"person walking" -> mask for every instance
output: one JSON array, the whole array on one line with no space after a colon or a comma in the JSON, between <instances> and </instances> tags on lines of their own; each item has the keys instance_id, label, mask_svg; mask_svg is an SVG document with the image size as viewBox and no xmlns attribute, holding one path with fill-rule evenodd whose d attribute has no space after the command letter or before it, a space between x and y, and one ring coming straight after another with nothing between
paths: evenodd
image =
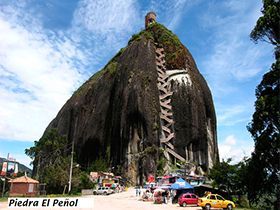
<instances>
[{"instance_id":1,"label":"person walking","mask_svg":"<svg viewBox=\"0 0 280 210\"><path fill-rule=\"evenodd\" d=\"M174 201L177 193L176 194L176 190L173 190L172 196L173 198L172 199L172 203Z\"/></svg>"}]
</instances>

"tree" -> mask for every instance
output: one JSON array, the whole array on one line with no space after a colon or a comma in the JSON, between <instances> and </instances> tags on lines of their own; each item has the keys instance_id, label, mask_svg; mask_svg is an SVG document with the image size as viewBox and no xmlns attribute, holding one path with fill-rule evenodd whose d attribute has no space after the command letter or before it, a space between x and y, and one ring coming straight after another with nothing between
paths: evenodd
<instances>
[{"instance_id":1,"label":"tree","mask_svg":"<svg viewBox=\"0 0 280 210\"><path fill-rule=\"evenodd\" d=\"M47 193L63 193L66 185L68 185L69 181L70 165L70 156L67 156L67 151L70 151L71 147L67 140L66 136L62 135L58 136L58 129L54 128L44 134L44 136L38 141L35 141L35 146L29 148L24 151L33 161L34 166L33 171L35 171L32 176L38 175L41 182L47 183L46 188ZM74 167L72 173L72 192L76 193L81 190L81 187L90 187L90 181L85 173L81 171L79 167ZM78 165L74 159L73 165Z\"/></svg>"},{"instance_id":2,"label":"tree","mask_svg":"<svg viewBox=\"0 0 280 210\"><path fill-rule=\"evenodd\" d=\"M99 158L93 161L88 169L88 172L108 172L109 170L109 164L106 159L106 158L99 157Z\"/></svg>"},{"instance_id":3,"label":"tree","mask_svg":"<svg viewBox=\"0 0 280 210\"><path fill-rule=\"evenodd\" d=\"M50 166L46 167L40 171L40 179L45 181L44 182L48 185L46 185L46 190L49 194L52 193L57 193L62 194L64 191L65 186L68 186L69 181L70 163L70 156L64 158L60 157L58 161ZM79 186L80 182L80 175L81 171L79 167L73 167L71 185L72 183L72 193L74 189ZM73 165L77 165L78 164L74 161Z\"/></svg>"},{"instance_id":4,"label":"tree","mask_svg":"<svg viewBox=\"0 0 280 210\"><path fill-rule=\"evenodd\" d=\"M238 196L238 199L235 201L241 206L246 206L247 202L244 196L245 194L246 196L246 181L247 183L246 177L248 158L244 158L241 162L234 164L230 164L233 159L231 158L230 158L225 161L223 158L222 163L218 161L214 163L213 167L209 170L208 177L214 181L211 184L213 187L218 188L219 191L225 191L228 193L227 198L230 199L235 199L230 196Z\"/></svg>"},{"instance_id":5,"label":"tree","mask_svg":"<svg viewBox=\"0 0 280 210\"><path fill-rule=\"evenodd\" d=\"M225 161L223 158L222 162L216 161L213 166L210 170L210 172L208 175L209 178L213 180L212 184L213 186L218 188L218 190L224 190L228 192L228 199L232 193L233 192L235 187L234 188L235 183L234 182L236 171L235 165L230 165L230 163L232 160L232 158L230 158Z\"/></svg>"},{"instance_id":6,"label":"tree","mask_svg":"<svg viewBox=\"0 0 280 210\"><path fill-rule=\"evenodd\" d=\"M246 180L246 186L250 203L256 203L265 195L271 196L276 199L271 199L267 200L276 210L279 206L280 194L279 186L280 180L279 176L280 176L279 166L280 162L280 138L279 134L280 124L280 113L279 109L280 101L279 97L280 55L279 51L280 47L279 30L280 12L280 4L279 0L263 0L263 7L261 11L264 15L259 18L255 27L252 31L250 37L255 43L259 40L268 42L275 46L275 54L276 62L272 64L270 71L264 75L261 82L256 89L256 95L255 110L252 120L247 127L248 131L250 132L255 143L255 149L247 163Z\"/></svg>"},{"instance_id":7,"label":"tree","mask_svg":"<svg viewBox=\"0 0 280 210\"><path fill-rule=\"evenodd\" d=\"M47 132L46 132L44 136L37 141L34 142L35 146L28 148L30 149L25 149L25 153L33 160L33 172L32 176L36 176L36 180L39 178L40 182L44 182L47 184L46 189L48 193L58 193L56 192L62 193L61 186L63 188L67 181L65 181L69 175L66 171L66 166L69 165L68 167L69 169L70 164L67 164L63 158L63 154L66 149L67 151L67 145L68 141L65 135L58 136L58 129L54 128Z\"/></svg>"},{"instance_id":8,"label":"tree","mask_svg":"<svg viewBox=\"0 0 280 210\"><path fill-rule=\"evenodd\" d=\"M29 156L33 161L32 160L33 168L33 172L32 176L35 176L37 172L37 167L39 167L39 160L40 162L40 167L43 168L47 166L49 166L58 161L61 156L67 154L63 154L66 149L66 153L67 151L67 145L68 141L67 140L66 135L62 135L58 136L58 129L53 127L50 131L46 132L44 136L37 141L34 142L35 146L28 148L30 149L25 149L25 154Z\"/></svg>"},{"instance_id":9,"label":"tree","mask_svg":"<svg viewBox=\"0 0 280 210\"><path fill-rule=\"evenodd\" d=\"M279 175L280 175L279 167L280 161L280 140L279 131L280 127L279 108L280 101L279 96L279 80L280 58L272 66L271 71L264 75L263 79L257 88L256 93L257 99L255 103L255 112L251 123L246 127L253 137L255 144L255 149L248 164L248 180L247 184L248 194L248 198L251 203L257 203L264 193L280 198L279 188L275 185L280 183ZM279 206L279 199L277 199L278 204L274 204Z\"/></svg>"},{"instance_id":10,"label":"tree","mask_svg":"<svg viewBox=\"0 0 280 210\"><path fill-rule=\"evenodd\" d=\"M83 172L79 172L78 176L75 177L78 177L78 182L73 183L73 188L71 193L74 194L78 194L76 193L81 192L82 189L92 189L94 187L94 183L90 181L88 176L87 176L86 172L82 171ZM75 184L76 183L78 184Z\"/></svg>"},{"instance_id":11,"label":"tree","mask_svg":"<svg viewBox=\"0 0 280 210\"><path fill-rule=\"evenodd\" d=\"M258 40L264 41L270 43L275 46L277 47L278 45L278 49L279 51L279 46L280 40L279 36L280 30L279 31L280 17L280 1L278 0L263 0L263 7L261 11L263 15L258 20L256 25L252 31L250 35L251 39L257 44Z\"/></svg>"}]
</instances>

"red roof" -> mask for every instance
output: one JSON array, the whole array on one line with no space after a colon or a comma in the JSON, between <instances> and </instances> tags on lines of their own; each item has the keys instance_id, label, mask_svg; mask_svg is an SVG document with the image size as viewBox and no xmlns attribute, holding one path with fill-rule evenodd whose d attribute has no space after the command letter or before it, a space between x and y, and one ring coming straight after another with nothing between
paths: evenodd
<instances>
[{"instance_id":1,"label":"red roof","mask_svg":"<svg viewBox=\"0 0 280 210\"><path fill-rule=\"evenodd\" d=\"M11 184L11 182L16 183L39 183L39 182L33 179L26 176L21 176L23 177L19 177L9 181Z\"/></svg>"}]
</instances>

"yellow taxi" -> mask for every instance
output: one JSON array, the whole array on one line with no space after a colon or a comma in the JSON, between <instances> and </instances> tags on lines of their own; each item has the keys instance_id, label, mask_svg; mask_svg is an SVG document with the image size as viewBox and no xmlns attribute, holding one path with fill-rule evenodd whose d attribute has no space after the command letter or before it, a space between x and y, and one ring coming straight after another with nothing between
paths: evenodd
<instances>
[{"instance_id":1,"label":"yellow taxi","mask_svg":"<svg viewBox=\"0 0 280 210\"><path fill-rule=\"evenodd\" d=\"M221 208L231 210L234 208L235 208L235 206L234 202L224 199L223 197L217 194L209 194L205 197L201 198L199 198L198 202L198 206L202 207L202 209L210 210L212 207L215 208Z\"/></svg>"}]
</instances>

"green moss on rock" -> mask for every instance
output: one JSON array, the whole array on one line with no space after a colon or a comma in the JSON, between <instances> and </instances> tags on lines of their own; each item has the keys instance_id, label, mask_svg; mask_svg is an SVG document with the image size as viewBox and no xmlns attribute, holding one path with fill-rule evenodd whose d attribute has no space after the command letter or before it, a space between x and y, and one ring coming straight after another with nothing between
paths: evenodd
<instances>
[{"instance_id":1,"label":"green moss on rock","mask_svg":"<svg viewBox=\"0 0 280 210\"><path fill-rule=\"evenodd\" d=\"M103 76L105 74L109 72L112 76L113 75L116 73L117 64L119 63L110 61L103 69L97 72L93 75L81 86L78 89L74 94L77 98L78 97L83 94L83 93L88 91L89 87L90 88L100 80ZM117 54L119 54L118 52Z\"/></svg>"},{"instance_id":2,"label":"green moss on rock","mask_svg":"<svg viewBox=\"0 0 280 210\"><path fill-rule=\"evenodd\" d=\"M128 44L130 44L135 41L135 42L139 42L142 38L149 39L157 43L159 48L164 48L166 61L166 68L169 69L185 69L186 67L186 59L187 50L182 44L177 36L170 30L169 30L163 25L155 22L148 27L144 30L137 34L132 35L132 37L129 41Z\"/></svg>"},{"instance_id":3,"label":"green moss on rock","mask_svg":"<svg viewBox=\"0 0 280 210\"><path fill-rule=\"evenodd\" d=\"M97 72L88 79L83 85L78 88L78 90L73 94L77 97L78 97L88 90L89 88L100 80L107 71L104 69L101 70Z\"/></svg>"}]
</instances>

